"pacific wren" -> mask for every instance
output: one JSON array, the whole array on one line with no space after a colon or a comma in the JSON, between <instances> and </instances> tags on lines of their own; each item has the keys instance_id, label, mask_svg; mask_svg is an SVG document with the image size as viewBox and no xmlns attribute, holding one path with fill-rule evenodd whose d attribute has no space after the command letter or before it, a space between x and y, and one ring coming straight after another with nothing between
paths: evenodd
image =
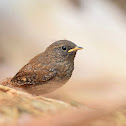
<instances>
[{"instance_id":1,"label":"pacific wren","mask_svg":"<svg viewBox=\"0 0 126 126\"><path fill-rule=\"evenodd\" d=\"M11 80L11 81L13 85L14 86L22 88L28 92L32 94L37 95L45 94L51 92L64 85L70 78L74 69L74 60L77 50L84 49L81 47L79 47L74 44L74 43L67 40L60 40L53 43L43 52L39 54L29 61Z\"/></svg>"}]
</instances>

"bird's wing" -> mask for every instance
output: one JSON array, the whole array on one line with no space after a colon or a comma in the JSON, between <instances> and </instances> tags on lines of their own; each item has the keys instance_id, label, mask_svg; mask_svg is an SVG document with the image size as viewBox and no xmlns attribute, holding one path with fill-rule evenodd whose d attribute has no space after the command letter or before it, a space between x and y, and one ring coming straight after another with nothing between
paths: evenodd
<instances>
[{"instance_id":1,"label":"bird's wing","mask_svg":"<svg viewBox=\"0 0 126 126\"><path fill-rule=\"evenodd\" d=\"M38 69L34 69L38 67L36 67L34 66L33 68L31 64L28 64L26 65L13 77L11 81L14 82L15 85L20 85L33 84L37 84L45 82L51 79L56 75L57 71L55 69L51 68L48 66L44 66Z\"/></svg>"}]
</instances>

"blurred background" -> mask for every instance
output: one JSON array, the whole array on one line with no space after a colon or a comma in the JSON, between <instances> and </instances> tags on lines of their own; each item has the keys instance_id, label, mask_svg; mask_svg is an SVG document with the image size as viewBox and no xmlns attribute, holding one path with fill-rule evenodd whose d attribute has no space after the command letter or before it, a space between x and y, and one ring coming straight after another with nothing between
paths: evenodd
<instances>
[{"instance_id":1,"label":"blurred background","mask_svg":"<svg viewBox=\"0 0 126 126\"><path fill-rule=\"evenodd\" d=\"M46 95L46 97L50 97L73 103L75 101L83 104L89 107L101 109L111 109L121 106L125 104L126 94L126 0L52 0L23 0L19 1L15 0L0 0L0 80L6 79L7 77L11 77L15 75L22 66L26 64L29 60L39 53L44 51L52 42L62 39L67 39L75 43L79 46L85 47L84 49L78 52L75 61L75 69L73 73L72 77L68 83L53 93Z\"/></svg>"}]
</instances>

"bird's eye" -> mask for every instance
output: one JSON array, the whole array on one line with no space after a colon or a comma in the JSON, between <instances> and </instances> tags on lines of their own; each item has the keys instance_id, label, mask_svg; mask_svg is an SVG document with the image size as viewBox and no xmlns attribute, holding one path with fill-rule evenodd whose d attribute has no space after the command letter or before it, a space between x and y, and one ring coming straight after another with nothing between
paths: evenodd
<instances>
[{"instance_id":1,"label":"bird's eye","mask_svg":"<svg viewBox=\"0 0 126 126\"><path fill-rule=\"evenodd\" d=\"M64 46L62 46L62 50L66 50L66 47Z\"/></svg>"}]
</instances>

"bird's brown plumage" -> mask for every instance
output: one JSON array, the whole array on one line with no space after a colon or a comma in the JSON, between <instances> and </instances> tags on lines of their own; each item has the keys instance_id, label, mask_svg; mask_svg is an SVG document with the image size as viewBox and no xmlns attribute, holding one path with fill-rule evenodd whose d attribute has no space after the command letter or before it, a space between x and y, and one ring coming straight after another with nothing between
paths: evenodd
<instances>
[{"instance_id":1,"label":"bird's brown plumage","mask_svg":"<svg viewBox=\"0 0 126 126\"><path fill-rule=\"evenodd\" d=\"M55 42L48 47L45 51L36 56L32 59L13 77L11 81L14 86L23 88L23 89L32 94L38 95L43 94L45 94L51 92L65 84L70 78L72 74L74 67L74 58L76 54L76 50L71 52L67 52L71 49L75 48L76 46L75 44L67 40L60 40L56 42Z\"/></svg>"}]
</instances>

